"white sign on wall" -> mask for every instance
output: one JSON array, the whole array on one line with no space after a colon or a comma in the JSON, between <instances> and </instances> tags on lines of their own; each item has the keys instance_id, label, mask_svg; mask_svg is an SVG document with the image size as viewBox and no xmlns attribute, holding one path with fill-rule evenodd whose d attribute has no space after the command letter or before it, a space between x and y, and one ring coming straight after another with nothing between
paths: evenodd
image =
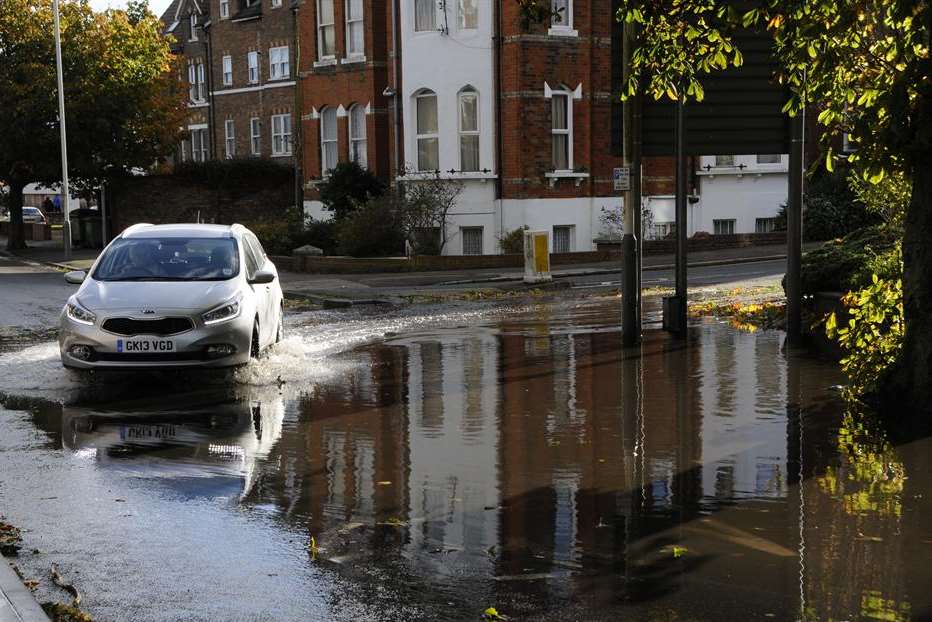
<instances>
[{"instance_id":1,"label":"white sign on wall","mask_svg":"<svg viewBox=\"0 0 932 622\"><path fill-rule=\"evenodd\" d=\"M619 167L613 169L613 182L615 191L630 191L630 167Z\"/></svg>"}]
</instances>

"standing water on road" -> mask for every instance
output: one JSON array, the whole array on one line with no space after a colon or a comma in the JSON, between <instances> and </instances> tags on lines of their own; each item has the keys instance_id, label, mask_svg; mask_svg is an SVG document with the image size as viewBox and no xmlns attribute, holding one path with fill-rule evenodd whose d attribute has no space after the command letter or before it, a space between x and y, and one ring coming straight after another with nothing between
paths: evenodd
<instances>
[{"instance_id":1,"label":"standing water on road","mask_svg":"<svg viewBox=\"0 0 932 622\"><path fill-rule=\"evenodd\" d=\"M229 378L190 375L99 378L89 385L62 372L52 343L0 355L0 513L26 531L19 565L28 577L44 577L53 561L81 589L87 610L98 620L477 620L488 606L515 620L903 620L932 618L932 506L932 444L927 437L893 445L870 415L846 412L834 386L841 381L835 366L785 349L780 331L745 333L709 320L693 325L685 346L654 330L637 351L622 351L616 300L558 303L417 315L302 316L288 341L266 360ZM66 600L43 583L39 599Z\"/></svg>"}]
</instances>

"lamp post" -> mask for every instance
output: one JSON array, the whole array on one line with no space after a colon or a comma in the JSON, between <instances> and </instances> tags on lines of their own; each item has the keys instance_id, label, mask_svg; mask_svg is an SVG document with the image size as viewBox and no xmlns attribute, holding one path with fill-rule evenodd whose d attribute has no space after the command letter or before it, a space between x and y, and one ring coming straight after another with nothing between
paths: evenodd
<instances>
[{"instance_id":1,"label":"lamp post","mask_svg":"<svg viewBox=\"0 0 932 622\"><path fill-rule=\"evenodd\" d=\"M63 241L64 257L66 261L71 259L70 201L70 197L68 177L67 152L62 60L61 49L61 40L59 10L59 0L53 0L54 26L59 112L62 167Z\"/></svg>"}]
</instances>

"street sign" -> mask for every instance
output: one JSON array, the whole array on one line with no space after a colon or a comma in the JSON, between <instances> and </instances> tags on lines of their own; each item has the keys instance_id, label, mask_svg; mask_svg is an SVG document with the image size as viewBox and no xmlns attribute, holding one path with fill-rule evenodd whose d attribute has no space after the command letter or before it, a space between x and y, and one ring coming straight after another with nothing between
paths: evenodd
<instances>
[{"instance_id":1,"label":"street sign","mask_svg":"<svg viewBox=\"0 0 932 622\"><path fill-rule=\"evenodd\" d=\"M631 187L630 186L631 179L630 178L630 167L618 167L613 169L613 179L614 191L621 192L630 191Z\"/></svg>"}]
</instances>

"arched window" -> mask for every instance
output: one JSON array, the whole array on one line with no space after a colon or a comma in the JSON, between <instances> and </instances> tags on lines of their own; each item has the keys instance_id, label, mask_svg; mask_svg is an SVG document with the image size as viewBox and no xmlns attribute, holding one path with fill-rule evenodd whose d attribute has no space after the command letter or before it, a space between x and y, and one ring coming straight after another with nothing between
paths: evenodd
<instances>
[{"instance_id":1,"label":"arched window","mask_svg":"<svg viewBox=\"0 0 932 622\"><path fill-rule=\"evenodd\" d=\"M434 171L439 169L439 142L437 96L432 90L424 89L415 96L416 120L417 168L420 171Z\"/></svg>"},{"instance_id":2,"label":"arched window","mask_svg":"<svg viewBox=\"0 0 932 622\"><path fill-rule=\"evenodd\" d=\"M350 159L356 162L363 168L367 168L367 137L366 114L365 106L360 104L356 104L350 107L349 116Z\"/></svg>"},{"instance_id":3,"label":"arched window","mask_svg":"<svg viewBox=\"0 0 932 622\"><path fill-rule=\"evenodd\" d=\"M320 116L321 156L321 172L325 177L331 169L335 168L338 162L337 131L337 111L335 107L326 107L321 111Z\"/></svg>"},{"instance_id":4,"label":"arched window","mask_svg":"<svg viewBox=\"0 0 932 622\"><path fill-rule=\"evenodd\" d=\"M459 122L460 170L466 172L474 172L479 170L479 142L478 93L472 86L466 86L459 92Z\"/></svg>"}]
</instances>

